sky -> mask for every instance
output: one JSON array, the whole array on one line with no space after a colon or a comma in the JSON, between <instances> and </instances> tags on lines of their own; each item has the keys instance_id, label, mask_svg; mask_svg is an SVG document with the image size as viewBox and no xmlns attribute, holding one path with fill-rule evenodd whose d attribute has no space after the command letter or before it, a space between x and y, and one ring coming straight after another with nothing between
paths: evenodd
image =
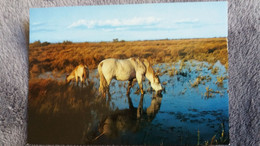
<instances>
[{"instance_id":1,"label":"sky","mask_svg":"<svg viewBox=\"0 0 260 146\"><path fill-rule=\"evenodd\" d=\"M188 2L183 3L168 3L146 4L124 5L113 5L91 6L63 7L41 8L30 8L30 43L40 40L41 42L45 42L45 41L53 43L66 41L79 42L90 42L111 41L115 39L128 41L143 40L174 39L197 38L227 37L227 2Z\"/></svg>"}]
</instances>

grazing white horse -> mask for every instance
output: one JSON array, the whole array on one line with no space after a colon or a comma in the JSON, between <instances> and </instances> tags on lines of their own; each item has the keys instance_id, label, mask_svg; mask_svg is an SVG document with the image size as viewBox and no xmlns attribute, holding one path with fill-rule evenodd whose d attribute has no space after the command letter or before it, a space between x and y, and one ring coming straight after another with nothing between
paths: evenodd
<instances>
[{"instance_id":1,"label":"grazing white horse","mask_svg":"<svg viewBox=\"0 0 260 146\"><path fill-rule=\"evenodd\" d=\"M143 63L139 58L120 59L116 59L110 58L111 59L106 59L99 63L98 67L98 71L100 78L100 84L99 91L103 93L104 97L105 96L107 91L109 94L109 86L112 79L115 79L121 81L129 81L127 93L128 94L130 90L132 84L132 80L136 78L140 88L141 92L141 94L144 94L142 85L142 81L144 76L150 81L152 87L156 92L162 90L162 86L161 85L158 77L154 72L150 63L145 59Z\"/></svg>"},{"instance_id":2,"label":"grazing white horse","mask_svg":"<svg viewBox=\"0 0 260 146\"><path fill-rule=\"evenodd\" d=\"M78 87L78 78L80 78L80 82L82 83L82 88L84 83L86 86L86 82L85 82L87 78L87 82L90 83L88 82L89 76L89 70L87 66L85 65L79 64L81 65L79 65L72 71L70 75L67 75L66 79L66 83L70 83L74 78L77 85Z\"/></svg>"}]
</instances>

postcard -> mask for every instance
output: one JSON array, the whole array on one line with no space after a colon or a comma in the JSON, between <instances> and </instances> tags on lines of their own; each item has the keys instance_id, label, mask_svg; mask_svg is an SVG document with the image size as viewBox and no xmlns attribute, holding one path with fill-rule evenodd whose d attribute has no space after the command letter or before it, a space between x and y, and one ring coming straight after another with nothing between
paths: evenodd
<instances>
[{"instance_id":1,"label":"postcard","mask_svg":"<svg viewBox=\"0 0 260 146\"><path fill-rule=\"evenodd\" d=\"M227 18L227 2L187 2L183 3L163 3L116 5L83 6L71 7L30 8L29 81L28 114L28 134L27 143L32 144L95 144L110 145L114 144L127 145L202 145L229 144L228 83Z\"/></svg>"}]
</instances>

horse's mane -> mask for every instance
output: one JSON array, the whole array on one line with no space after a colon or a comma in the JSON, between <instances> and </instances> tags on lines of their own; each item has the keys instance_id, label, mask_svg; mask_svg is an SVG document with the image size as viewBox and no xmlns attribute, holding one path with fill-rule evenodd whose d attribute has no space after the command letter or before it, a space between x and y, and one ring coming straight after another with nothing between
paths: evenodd
<instances>
[{"instance_id":1,"label":"horse's mane","mask_svg":"<svg viewBox=\"0 0 260 146\"><path fill-rule=\"evenodd\" d=\"M145 69L146 67L142 60L138 57L137 58L135 57L131 57L133 58L128 58L131 60L135 62L138 68L142 68Z\"/></svg>"},{"instance_id":2,"label":"horse's mane","mask_svg":"<svg viewBox=\"0 0 260 146\"><path fill-rule=\"evenodd\" d=\"M156 75L150 63L147 59L143 59L145 60L143 61L146 67L146 72L148 72L152 74L153 74L154 78Z\"/></svg>"}]
</instances>

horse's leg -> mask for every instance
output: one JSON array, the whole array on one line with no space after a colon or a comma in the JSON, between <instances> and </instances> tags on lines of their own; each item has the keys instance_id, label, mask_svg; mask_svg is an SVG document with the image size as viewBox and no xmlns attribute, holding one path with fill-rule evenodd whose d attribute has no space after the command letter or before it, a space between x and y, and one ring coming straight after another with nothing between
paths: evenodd
<instances>
[{"instance_id":1,"label":"horse's leg","mask_svg":"<svg viewBox=\"0 0 260 146\"><path fill-rule=\"evenodd\" d=\"M80 78L81 86L83 89L83 85L84 81L82 77L83 76L79 76Z\"/></svg>"},{"instance_id":2,"label":"horse's leg","mask_svg":"<svg viewBox=\"0 0 260 146\"><path fill-rule=\"evenodd\" d=\"M89 86L88 78L84 78L84 82L87 87L87 83Z\"/></svg>"},{"instance_id":3,"label":"horse's leg","mask_svg":"<svg viewBox=\"0 0 260 146\"><path fill-rule=\"evenodd\" d=\"M109 90L109 86L107 87L108 97L108 101L112 100L111 99L111 95Z\"/></svg>"},{"instance_id":4,"label":"horse's leg","mask_svg":"<svg viewBox=\"0 0 260 146\"><path fill-rule=\"evenodd\" d=\"M83 80L86 87L87 87L87 82L89 86L88 79L88 73L86 71L83 75Z\"/></svg>"},{"instance_id":5,"label":"horse's leg","mask_svg":"<svg viewBox=\"0 0 260 146\"><path fill-rule=\"evenodd\" d=\"M76 83L77 87L78 85L78 76L75 77Z\"/></svg>"},{"instance_id":6,"label":"horse's leg","mask_svg":"<svg viewBox=\"0 0 260 146\"><path fill-rule=\"evenodd\" d=\"M113 77L111 77L107 79L107 84L106 89L105 89L108 94L108 98L111 98L111 95L109 90L109 86L111 82L112 78Z\"/></svg>"},{"instance_id":7,"label":"horse's leg","mask_svg":"<svg viewBox=\"0 0 260 146\"><path fill-rule=\"evenodd\" d=\"M134 109L132 101L128 93L127 95L128 101L129 109L132 110Z\"/></svg>"},{"instance_id":8,"label":"horse's leg","mask_svg":"<svg viewBox=\"0 0 260 146\"><path fill-rule=\"evenodd\" d=\"M141 94L144 94L143 88L142 84L143 76L142 74L136 74L136 78L140 88L141 92Z\"/></svg>"},{"instance_id":9,"label":"horse's leg","mask_svg":"<svg viewBox=\"0 0 260 146\"><path fill-rule=\"evenodd\" d=\"M85 79L84 81L86 88L88 83L89 86L89 83L87 79Z\"/></svg>"},{"instance_id":10,"label":"horse's leg","mask_svg":"<svg viewBox=\"0 0 260 146\"><path fill-rule=\"evenodd\" d=\"M130 93L130 89L132 86L133 79L129 80L128 84L127 95Z\"/></svg>"}]
</instances>

